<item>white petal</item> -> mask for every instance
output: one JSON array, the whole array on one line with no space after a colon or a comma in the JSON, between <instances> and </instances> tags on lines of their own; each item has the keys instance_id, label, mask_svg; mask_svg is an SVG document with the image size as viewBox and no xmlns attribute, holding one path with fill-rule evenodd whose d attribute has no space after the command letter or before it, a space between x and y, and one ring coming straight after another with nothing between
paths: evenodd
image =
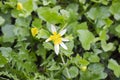
<instances>
[{"instance_id":1,"label":"white petal","mask_svg":"<svg viewBox=\"0 0 120 80\"><path fill-rule=\"evenodd\" d=\"M58 33L62 36L66 33L67 29L65 29L59 32L61 33Z\"/></svg>"},{"instance_id":2,"label":"white petal","mask_svg":"<svg viewBox=\"0 0 120 80\"><path fill-rule=\"evenodd\" d=\"M62 38L62 41L66 41L64 42L70 41L66 38Z\"/></svg>"},{"instance_id":3,"label":"white petal","mask_svg":"<svg viewBox=\"0 0 120 80\"><path fill-rule=\"evenodd\" d=\"M62 42L60 45L65 49L67 50L67 46Z\"/></svg>"},{"instance_id":4,"label":"white petal","mask_svg":"<svg viewBox=\"0 0 120 80\"><path fill-rule=\"evenodd\" d=\"M56 29L54 25L51 25L51 29L52 33L56 32Z\"/></svg>"},{"instance_id":5,"label":"white petal","mask_svg":"<svg viewBox=\"0 0 120 80\"><path fill-rule=\"evenodd\" d=\"M58 55L59 53L59 45L55 45L54 48L56 54Z\"/></svg>"},{"instance_id":6,"label":"white petal","mask_svg":"<svg viewBox=\"0 0 120 80\"><path fill-rule=\"evenodd\" d=\"M48 38L45 42L51 41L50 40L50 38Z\"/></svg>"}]
</instances>

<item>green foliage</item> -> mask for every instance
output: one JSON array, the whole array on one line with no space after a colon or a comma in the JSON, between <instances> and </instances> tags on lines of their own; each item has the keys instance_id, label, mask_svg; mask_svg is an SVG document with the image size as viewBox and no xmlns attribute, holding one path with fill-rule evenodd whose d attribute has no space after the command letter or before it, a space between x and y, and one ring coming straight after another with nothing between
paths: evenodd
<instances>
[{"instance_id":1,"label":"green foliage","mask_svg":"<svg viewBox=\"0 0 120 80\"><path fill-rule=\"evenodd\" d=\"M120 77L120 71L119 73L120 67L120 66L114 59L110 59L109 61L108 68L111 68L109 69L113 70L114 73L116 77Z\"/></svg>"},{"instance_id":2,"label":"green foliage","mask_svg":"<svg viewBox=\"0 0 120 80\"><path fill-rule=\"evenodd\" d=\"M120 0L1 0L0 3L0 80L120 80ZM56 33L54 28L52 27L56 27ZM59 47L55 45L59 45Z\"/></svg>"},{"instance_id":3,"label":"green foliage","mask_svg":"<svg viewBox=\"0 0 120 80\"><path fill-rule=\"evenodd\" d=\"M85 50L89 50L90 48L91 43L93 43L94 39L95 38L93 34L87 30L78 30L79 40L81 41L82 45Z\"/></svg>"}]
</instances>

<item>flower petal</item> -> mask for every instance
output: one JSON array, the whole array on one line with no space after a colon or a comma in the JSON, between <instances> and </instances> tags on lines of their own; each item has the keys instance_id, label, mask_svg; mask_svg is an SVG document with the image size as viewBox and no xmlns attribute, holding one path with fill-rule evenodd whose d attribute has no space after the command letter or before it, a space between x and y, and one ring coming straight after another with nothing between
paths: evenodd
<instances>
[{"instance_id":1,"label":"flower petal","mask_svg":"<svg viewBox=\"0 0 120 80\"><path fill-rule=\"evenodd\" d=\"M55 45L54 48L56 54L58 55L59 53L59 45Z\"/></svg>"},{"instance_id":2,"label":"flower petal","mask_svg":"<svg viewBox=\"0 0 120 80\"><path fill-rule=\"evenodd\" d=\"M45 42L47 42L51 40L49 37Z\"/></svg>"},{"instance_id":3,"label":"flower petal","mask_svg":"<svg viewBox=\"0 0 120 80\"><path fill-rule=\"evenodd\" d=\"M62 42L60 45L65 49L67 50L68 49L66 45Z\"/></svg>"},{"instance_id":4,"label":"flower petal","mask_svg":"<svg viewBox=\"0 0 120 80\"><path fill-rule=\"evenodd\" d=\"M59 32L61 33L58 33L62 36L66 33L67 29L65 29Z\"/></svg>"},{"instance_id":5,"label":"flower petal","mask_svg":"<svg viewBox=\"0 0 120 80\"><path fill-rule=\"evenodd\" d=\"M62 41L66 41L64 42L70 41L66 38L62 38Z\"/></svg>"},{"instance_id":6,"label":"flower petal","mask_svg":"<svg viewBox=\"0 0 120 80\"><path fill-rule=\"evenodd\" d=\"M56 29L54 25L51 25L51 29L52 33L56 32Z\"/></svg>"}]
</instances>

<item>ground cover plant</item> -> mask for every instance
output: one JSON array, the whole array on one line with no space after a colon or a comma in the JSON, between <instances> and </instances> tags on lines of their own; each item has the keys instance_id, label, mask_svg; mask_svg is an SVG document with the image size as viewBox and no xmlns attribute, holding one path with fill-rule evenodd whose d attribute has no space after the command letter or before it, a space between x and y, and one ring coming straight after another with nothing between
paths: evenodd
<instances>
[{"instance_id":1,"label":"ground cover plant","mask_svg":"<svg viewBox=\"0 0 120 80\"><path fill-rule=\"evenodd\" d=\"M0 3L0 80L120 80L120 0L1 0Z\"/></svg>"}]
</instances>

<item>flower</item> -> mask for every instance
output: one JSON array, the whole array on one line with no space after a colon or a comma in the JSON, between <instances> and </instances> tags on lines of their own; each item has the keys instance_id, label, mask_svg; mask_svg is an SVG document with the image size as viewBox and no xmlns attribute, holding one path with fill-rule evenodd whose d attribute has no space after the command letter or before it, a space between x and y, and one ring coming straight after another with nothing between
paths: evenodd
<instances>
[{"instance_id":1,"label":"flower","mask_svg":"<svg viewBox=\"0 0 120 80\"><path fill-rule=\"evenodd\" d=\"M22 4L19 2L17 4L17 10L22 10L23 8Z\"/></svg>"},{"instance_id":2,"label":"flower","mask_svg":"<svg viewBox=\"0 0 120 80\"><path fill-rule=\"evenodd\" d=\"M37 35L38 33L38 28L34 27L32 29L31 27L31 32L33 37Z\"/></svg>"},{"instance_id":3,"label":"flower","mask_svg":"<svg viewBox=\"0 0 120 80\"><path fill-rule=\"evenodd\" d=\"M66 33L66 29L65 29L61 31L59 32L61 33L57 33L56 29L54 25L51 25L51 30L53 35L50 36L46 41L46 42L51 41L53 41L54 45L54 49L56 54L58 55L59 53L59 45L65 49L66 50L67 50L67 46L62 42L65 41L70 41L68 39L64 38L61 37Z\"/></svg>"}]
</instances>

